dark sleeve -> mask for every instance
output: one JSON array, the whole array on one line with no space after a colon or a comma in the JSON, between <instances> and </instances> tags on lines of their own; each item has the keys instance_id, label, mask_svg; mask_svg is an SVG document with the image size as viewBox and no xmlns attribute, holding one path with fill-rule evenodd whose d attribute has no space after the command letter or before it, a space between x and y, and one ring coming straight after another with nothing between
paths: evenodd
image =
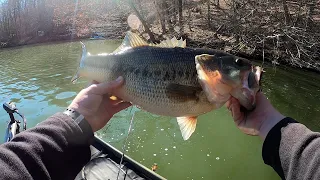
<instances>
[{"instance_id":1,"label":"dark sleeve","mask_svg":"<svg viewBox=\"0 0 320 180\"><path fill-rule=\"evenodd\" d=\"M68 116L62 113L58 113L34 127L17 135L12 141L1 145L0 148L0 179L17 179L21 180L34 179L39 179L43 180L48 179L74 179L77 174L81 169L90 159L90 150L89 145L93 137L93 133L89 124L84 120L81 128Z\"/></svg>"},{"instance_id":2,"label":"dark sleeve","mask_svg":"<svg viewBox=\"0 0 320 180\"><path fill-rule=\"evenodd\" d=\"M291 118L287 117L281 121L271 129L266 138L263 145L262 155L265 163L273 167L282 179L293 180L302 179L306 179L310 180L315 179L320 179L320 133L311 131L304 125L299 123Z\"/></svg>"}]
</instances>

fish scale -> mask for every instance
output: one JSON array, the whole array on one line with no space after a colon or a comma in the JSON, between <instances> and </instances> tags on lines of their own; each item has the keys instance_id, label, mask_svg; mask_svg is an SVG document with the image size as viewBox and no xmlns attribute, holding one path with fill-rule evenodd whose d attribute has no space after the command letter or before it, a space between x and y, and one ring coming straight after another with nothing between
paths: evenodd
<instances>
[{"instance_id":1,"label":"fish scale","mask_svg":"<svg viewBox=\"0 0 320 180\"><path fill-rule=\"evenodd\" d=\"M82 45L83 49L83 54L78 71L73 81L80 77L84 77L101 82L108 82L114 80L119 76L123 76L125 80L124 85L118 90L112 94L138 106L142 109L155 114L166 116L177 117L178 122L184 139L188 139L195 130L196 122L196 117L200 115L222 106L230 95L227 92L222 99L216 98L212 101L207 97L213 97L211 93L206 90L211 89L204 85L204 81L200 76L206 69L200 70L196 68L197 62L197 58L201 63L207 53L215 56L209 61L210 66L215 68L208 71L208 74L218 74L213 72L221 72L220 80L215 77L216 87L221 86L223 80L227 80L228 87L238 87L241 77L231 77L230 73L241 75L241 67L236 67L235 60L238 58L225 52L209 49L198 49L185 47L185 41L172 39L173 43L168 43L168 40L158 45L147 43L136 34L131 32L128 32L122 44L113 53L93 55L87 53L84 44ZM250 70L251 64L245 63L244 71ZM221 62L223 57L229 57L225 61ZM171 44L172 47L166 47Z\"/></svg>"},{"instance_id":2,"label":"fish scale","mask_svg":"<svg viewBox=\"0 0 320 180\"><path fill-rule=\"evenodd\" d=\"M208 102L204 94L202 98L203 102L198 102L197 100L191 101L184 101L183 96L177 96L170 99L166 93L166 88L169 84L176 83L183 85L193 86L201 88L201 87L196 78L196 71L194 67L194 57L190 56L189 59L182 62L176 59L168 61L159 55L167 50L164 48L159 48L160 52L148 47L141 47L137 53L141 53L144 58L136 59L131 53L137 54L134 51L124 52L125 57L119 56L119 64L121 64L123 68L114 68L118 70L124 68L123 72L119 71L111 79L115 78L119 75L123 76L126 80L124 87L124 94L129 94L129 97L125 99L130 99L136 104L146 110L157 114L162 115L177 117L185 115L194 115L198 114L197 109L211 109L215 106ZM177 75L179 71L187 71L193 73L193 78L186 79L182 76ZM148 66L144 65L147 61L151 61L149 57L153 57L155 63L148 64ZM161 76L156 76L156 72L160 71ZM176 52L170 49L172 54L176 54ZM140 73L135 73L138 68ZM154 106L156 102L158 106ZM182 51L178 49L177 52ZM207 106L209 107L203 107L203 105Z\"/></svg>"}]
</instances>

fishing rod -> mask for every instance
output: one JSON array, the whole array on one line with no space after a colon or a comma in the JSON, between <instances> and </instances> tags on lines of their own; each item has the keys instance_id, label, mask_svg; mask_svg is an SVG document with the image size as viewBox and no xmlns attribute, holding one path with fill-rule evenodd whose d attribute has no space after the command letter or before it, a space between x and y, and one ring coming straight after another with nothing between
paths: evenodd
<instances>
[{"instance_id":1,"label":"fishing rod","mask_svg":"<svg viewBox=\"0 0 320 180\"><path fill-rule=\"evenodd\" d=\"M23 123L22 131L26 130L27 126L27 121L24 115L18 111L18 110L13 102L4 102L3 105L4 110L9 114L10 120L8 123L5 133L5 137L4 142L8 142L12 140L14 136L20 133L20 127L21 121L16 119L14 115L15 114L19 115L22 119Z\"/></svg>"}]
</instances>

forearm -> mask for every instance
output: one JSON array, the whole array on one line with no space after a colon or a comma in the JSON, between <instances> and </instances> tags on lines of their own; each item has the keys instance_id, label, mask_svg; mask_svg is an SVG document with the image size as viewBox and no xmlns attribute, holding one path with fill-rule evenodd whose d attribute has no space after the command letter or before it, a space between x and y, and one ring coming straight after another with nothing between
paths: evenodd
<instances>
[{"instance_id":1,"label":"forearm","mask_svg":"<svg viewBox=\"0 0 320 180\"><path fill-rule=\"evenodd\" d=\"M320 155L319 151L320 147L320 133L311 131L303 125L290 118L285 118L273 127L266 137L263 147L263 158L265 163L273 167L277 172L283 179L320 179Z\"/></svg>"},{"instance_id":2,"label":"forearm","mask_svg":"<svg viewBox=\"0 0 320 180\"><path fill-rule=\"evenodd\" d=\"M69 117L61 113L59 113L49 118L35 127L23 132L19 134L11 141L0 146L0 177L6 179L73 179L76 175L90 158L89 142L93 135L91 128L87 128L85 127L81 128Z\"/></svg>"},{"instance_id":3,"label":"forearm","mask_svg":"<svg viewBox=\"0 0 320 180\"><path fill-rule=\"evenodd\" d=\"M259 129L259 136L263 141L266 138L270 130L277 124L286 117L277 111L273 109L272 108L271 112L266 111L260 118L265 118L262 122L261 127Z\"/></svg>"}]
</instances>

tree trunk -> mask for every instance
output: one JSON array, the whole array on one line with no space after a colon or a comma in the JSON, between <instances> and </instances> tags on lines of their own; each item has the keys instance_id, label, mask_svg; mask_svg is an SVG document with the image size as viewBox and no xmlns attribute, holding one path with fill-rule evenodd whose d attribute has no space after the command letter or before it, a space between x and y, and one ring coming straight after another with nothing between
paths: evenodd
<instances>
[{"instance_id":1,"label":"tree trunk","mask_svg":"<svg viewBox=\"0 0 320 180\"><path fill-rule=\"evenodd\" d=\"M188 8L188 22L189 30L192 32L193 31L191 25L191 20L192 22L191 17L191 10L192 9Z\"/></svg>"},{"instance_id":2,"label":"tree trunk","mask_svg":"<svg viewBox=\"0 0 320 180\"><path fill-rule=\"evenodd\" d=\"M178 4L179 16L179 23L180 31L180 35L182 35L183 31L183 18L182 11L183 9L182 0L178 0Z\"/></svg>"},{"instance_id":3,"label":"tree trunk","mask_svg":"<svg viewBox=\"0 0 320 180\"><path fill-rule=\"evenodd\" d=\"M151 41L155 43L156 41L152 32L151 32L147 23L140 14L134 5L132 1L133 0L128 0L130 6L133 10L140 20L145 29L145 30L149 36Z\"/></svg>"},{"instance_id":4,"label":"tree trunk","mask_svg":"<svg viewBox=\"0 0 320 180\"><path fill-rule=\"evenodd\" d=\"M174 30L172 24L170 14L168 3L167 4L166 0L163 0L163 6L165 10L165 18L168 25L169 31L172 32Z\"/></svg>"},{"instance_id":5,"label":"tree trunk","mask_svg":"<svg viewBox=\"0 0 320 180\"><path fill-rule=\"evenodd\" d=\"M164 18L165 14L163 3L163 1L159 2L156 0L154 2L156 9L157 13L159 17L162 31L163 35L166 31L165 18L165 16Z\"/></svg>"},{"instance_id":6,"label":"tree trunk","mask_svg":"<svg viewBox=\"0 0 320 180\"><path fill-rule=\"evenodd\" d=\"M287 1L286 0L282 0L283 10L284 8L285 21L286 25L289 25L291 21L289 11L287 4Z\"/></svg>"},{"instance_id":7,"label":"tree trunk","mask_svg":"<svg viewBox=\"0 0 320 180\"><path fill-rule=\"evenodd\" d=\"M211 17L209 16L211 16L210 12L211 14L210 5L210 0L207 0L207 11L208 9L207 14L207 19L209 30L211 27Z\"/></svg>"}]
</instances>

